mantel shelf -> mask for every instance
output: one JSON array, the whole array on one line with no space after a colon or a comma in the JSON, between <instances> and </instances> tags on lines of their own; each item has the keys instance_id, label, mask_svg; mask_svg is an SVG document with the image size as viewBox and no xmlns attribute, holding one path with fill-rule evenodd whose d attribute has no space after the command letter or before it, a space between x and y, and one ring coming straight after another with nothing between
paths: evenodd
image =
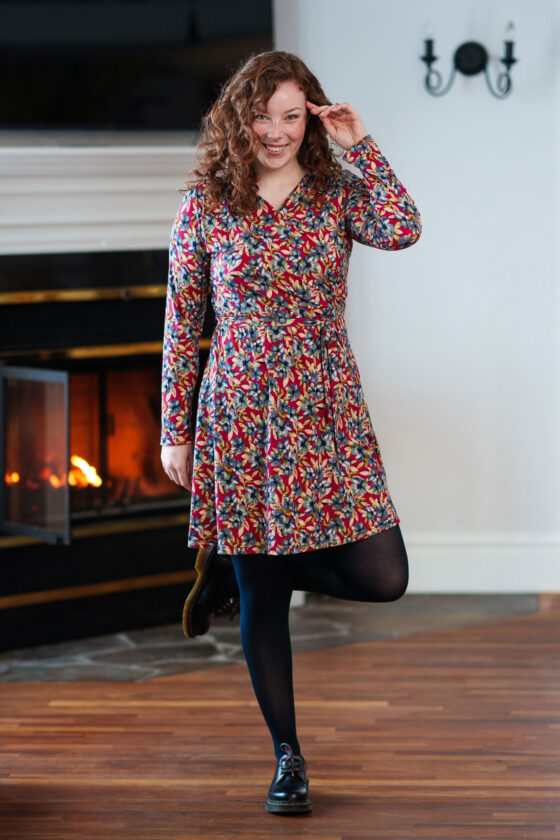
<instances>
[{"instance_id":1,"label":"mantel shelf","mask_svg":"<svg viewBox=\"0 0 560 840\"><path fill-rule=\"evenodd\" d=\"M168 248L171 226L181 198L187 172L195 166L194 145L152 145L79 146L27 145L16 147L0 146L0 254L61 253L88 251L118 251Z\"/></svg>"}]
</instances>

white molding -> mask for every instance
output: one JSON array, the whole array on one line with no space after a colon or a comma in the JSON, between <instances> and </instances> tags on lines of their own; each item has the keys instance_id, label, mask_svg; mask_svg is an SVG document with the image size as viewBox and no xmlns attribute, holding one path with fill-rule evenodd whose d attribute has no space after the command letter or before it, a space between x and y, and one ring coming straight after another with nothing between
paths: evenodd
<instances>
[{"instance_id":1,"label":"white molding","mask_svg":"<svg viewBox=\"0 0 560 840\"><path fill-rule=\"evenodd\" d=\"M408 592L453 593L480 593L560 592L560 535L550 534L502 534L498 532L493 534L443 533L407 535L403 533L409 559L410 573Z\"/></svg>"},{"instance_id":2,"label":"white molding","mask_svg":"<svg viewBox=\"0 0 560 840\"><path fill-rule=\"evenodd\" d=\"M186 174L195 165L194 146L29 147L0 147L0 254L17 254L150 249L168 249L171 227L180 199Z\"/></svg>"},{"instance_id":3,"label":"white molding","mask_svg":"<svg viewBox=\"0 0 560 840\"><path fill-rule=\"evenodd\" d=\"M303 591L297 590L293 591L291 600L290 605L291 608L299 607L305 605L306 601L306 593Z\"/></svg>"}]
</instances>

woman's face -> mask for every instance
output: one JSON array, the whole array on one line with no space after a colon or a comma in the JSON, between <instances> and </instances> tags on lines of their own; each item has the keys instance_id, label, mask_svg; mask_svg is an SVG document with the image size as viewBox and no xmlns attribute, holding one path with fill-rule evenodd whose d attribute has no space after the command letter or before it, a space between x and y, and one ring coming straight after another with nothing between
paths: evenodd
<instances>
[{"instance_id":1,"label":"woman's face","mask_svg":"<svg viewBox=\"0 0 560 840\"><path fill-rule=\"evenodd\" d=\"M252 128L260 140L260 144L255 164L257 175L272 171L291 170L297 162L297 154L305 134L307 119L306 96L294 80L280 82L265 106L260 102L256 101L253 114Z\"/></svg>"}]
</instances>

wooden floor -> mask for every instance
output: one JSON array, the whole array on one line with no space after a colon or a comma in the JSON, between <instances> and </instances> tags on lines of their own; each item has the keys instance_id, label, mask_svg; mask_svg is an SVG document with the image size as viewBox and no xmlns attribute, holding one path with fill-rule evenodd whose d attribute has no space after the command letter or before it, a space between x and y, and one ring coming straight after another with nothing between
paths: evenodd
<instances>
[{"instance_id":1,"label":"wooden floor","mask_svg":"<svg viewBox=\"0 0 560 840\"><path fill-rule=\"evenodd\" d=\"M499 838L505 840L560 838L560 596L542 595L541 612L473 626L304 653L295 658L296 697L301 745L308 764L314 810L310 815L283 817L265 813L263 802L275 765L270 740L256 705L245 666L235 665L138 683L10 683L0 686L2 743L0 763L0 834L2 840L63 838L158 840L162 838L306 838L331 840Z\"/></svg>"}]
</instances>

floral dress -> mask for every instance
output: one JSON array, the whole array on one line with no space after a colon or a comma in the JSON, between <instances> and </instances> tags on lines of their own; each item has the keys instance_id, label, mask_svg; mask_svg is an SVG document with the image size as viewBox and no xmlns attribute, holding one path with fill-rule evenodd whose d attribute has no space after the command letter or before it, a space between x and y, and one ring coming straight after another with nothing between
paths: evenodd
<instances>
[{"instance_id":1,"label":"floral dress","mask_svg":"<svg viewBox=\"0 0 560 840\"><path fill-rule=\"evenodd\" d=\"M344 152L343 158L360 169L362 178L344 167L323 192L314 191L312 173L305 174L277 211L261 196L252 215L236 216L224 200L213 213L205 209L202 184L186 191L171 232L162 371L162 444L175 445L194 440L193 476L187 545L196 548L215 542L219 553L293 554L355 541L394 526L400 521L391 498L380 453L348 336L344 317L349 259L354 241L385 250L405 249L416 242L422 231L419 212L370 134ZM209 294L217 320L200 387L194 434L191 414L193 393L199 371L199 343Z\"/></svg>"}]
</instances>

